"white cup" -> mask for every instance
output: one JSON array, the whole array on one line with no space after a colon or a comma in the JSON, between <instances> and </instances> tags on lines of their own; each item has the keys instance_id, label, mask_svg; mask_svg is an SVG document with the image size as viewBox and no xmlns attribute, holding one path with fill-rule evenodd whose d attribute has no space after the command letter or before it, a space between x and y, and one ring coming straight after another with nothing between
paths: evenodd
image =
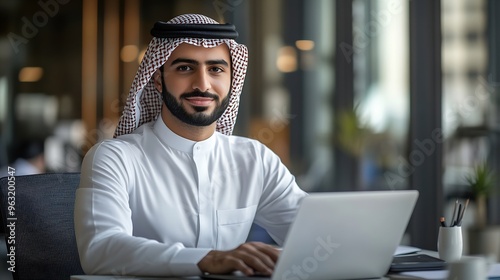
<instances>
[{"instance_id":1,"label":"white cup","mask_svg":"<svg viewBox=\"0 0 500 280\"><path fill-rule=\"evenodd\" d=\"M448 267L449 272L447 280L484 280L488 279L488 263L485 258L481 257L464 256L460 260L449 263Z\"/></svg>"},{"instance_id":2,"label":"white cup","mask_svg":"<svg viewBox=\"0 0 500 280\"><path fill-rule=\"evenodd\" d=\"M447 262L459 261L462 255L463 247L462 231L461 227L455 226L453 227L440 227L438 235L438 250L439 258Z\"/></svg>"}]
</instances>

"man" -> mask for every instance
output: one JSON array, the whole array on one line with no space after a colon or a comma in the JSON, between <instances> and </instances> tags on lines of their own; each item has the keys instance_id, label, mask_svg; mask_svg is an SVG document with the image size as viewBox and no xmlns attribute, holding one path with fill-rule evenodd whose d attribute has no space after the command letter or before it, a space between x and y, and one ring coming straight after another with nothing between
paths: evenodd
<instances>
[{"instance_id":1,"label":"man","mask_svg":"<svg viewBox=\"0 0 500 280\"><path fill-rule=\"evenodd\" d=\"M89 274L108 274L181 276L205 273L230 273L237 270L247 274L271 274L280 252L274 246L257 242L245 242L253 221L265 228L278 244L282 244L301 200L306 194L298 187L293 177L275 154L257 141L230 135L234 125L247 64L247 49L233 40L237 35L233 25L220 24L202 15L189 14L178 16L166 23L158 21L152 30L153 38L145 55L131 89L127 104L115 134L117 138L97 144L86 154L82 167L80 186L76 194L75 213L75 227L78 247L83 270Z\"/></svg>"}]
</instances>

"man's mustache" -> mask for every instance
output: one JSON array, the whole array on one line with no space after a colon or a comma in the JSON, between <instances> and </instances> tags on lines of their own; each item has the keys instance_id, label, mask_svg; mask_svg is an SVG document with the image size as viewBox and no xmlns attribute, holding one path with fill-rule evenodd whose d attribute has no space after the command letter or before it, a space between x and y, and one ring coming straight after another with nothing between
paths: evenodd
<instances>
[{"instance_id":1,"label":"man's mustache","mask_svg":"<svg viewBox=\"0 0 500 280\"><path fill-rule=\"evenodd\" d=\"M211 98L217 101L219 100L219 96L215 94L207 92L202 92L198 90L196 90L191 92L182 94L180 97L180 98L184 98L199 97Z\"/></svg>"}]
</instances>

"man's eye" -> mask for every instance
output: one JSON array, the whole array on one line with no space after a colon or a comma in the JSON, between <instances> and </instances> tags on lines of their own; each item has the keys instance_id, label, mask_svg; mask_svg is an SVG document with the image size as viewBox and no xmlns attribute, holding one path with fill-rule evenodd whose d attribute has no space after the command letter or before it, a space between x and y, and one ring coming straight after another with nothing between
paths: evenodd
<instances>
[{"instance_id":1,"label":"man's eye","mask_svg":"<svg viewBox=\"0 0 500 280\"><path fill-rule=\"evenodd\" d=\"M187 71L191 70L191 67L187 66L188 65L185 65L177 67L177 70L182 71Z\"/></svg>"},{"instance_id":2,"label":"man's eye","mask_svg":"<svg viewBox=\"0 0 500 280\"><path fill-rule=\"evenodd\" d=\"M224 69L220 67L212 67L211 70L212 72L221 73L219 72L224 72Z\"/></svg>"}]
</instances>

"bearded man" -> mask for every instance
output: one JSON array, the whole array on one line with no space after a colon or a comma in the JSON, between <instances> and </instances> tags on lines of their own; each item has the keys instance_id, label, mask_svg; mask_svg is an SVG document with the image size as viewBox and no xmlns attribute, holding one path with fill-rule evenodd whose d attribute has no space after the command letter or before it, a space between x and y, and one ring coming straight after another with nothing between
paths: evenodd
<instances>
[{"instance_id":1,"label":"bearded man","mask_svg":"<svg viewBox=\"0 0 500 280\"><path fill-rule=\"evenodd\" d=\"M178 16L167 22L157 22L151 31L153 38L143 59L134 80L114 138L97 144L86 154L82 165L80 186L76 193L75 210L75 230L82 267L87 274L107 274L157 276L187 276L208 273L219 274L240 271L247 275L259 274L270 275L280 253L275 246L258 242L246 242L252 223L256 223L265 229L278 245L282 244L297 211L300 201L307 194L297 186L295 179L276 154L256 140L231 135L235 122L248 61L247 48L235 42L237 34L233 25L221 24L203 15L187 14Z\"/></svg>"}]
</instances>

